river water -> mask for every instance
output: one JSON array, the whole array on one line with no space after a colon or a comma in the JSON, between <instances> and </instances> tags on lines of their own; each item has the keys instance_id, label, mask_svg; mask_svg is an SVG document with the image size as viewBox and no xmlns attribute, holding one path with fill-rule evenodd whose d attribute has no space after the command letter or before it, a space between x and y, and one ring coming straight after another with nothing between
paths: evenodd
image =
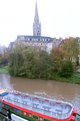
<instances>
[{"instance_id":1,"label":"river water","mask_svg":"<svg viewBox=\"0 0 80 121\"><path fill-rule=\"evenodd\" d=\"M0 86L4 88L11 88L19 91L26 92L32 94L40 95L43 96L54 99L59 100L66 101L72 103L73 105L78 111L80 114L80 85L74 84L60 82L54 81L47 80L49 81L43 80L33 80L24 78L20 78L10 77L10 76L5 74L1 74L0 77Z\"/></svg>"}]
</instances>

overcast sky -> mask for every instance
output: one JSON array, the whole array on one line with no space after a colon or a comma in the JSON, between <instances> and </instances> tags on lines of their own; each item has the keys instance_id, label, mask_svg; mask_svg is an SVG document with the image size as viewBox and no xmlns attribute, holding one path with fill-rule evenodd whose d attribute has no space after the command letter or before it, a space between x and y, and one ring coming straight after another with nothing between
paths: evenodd
<instances>
[{"instance_id":1,"label":"overcast sky","mask_svg":"<svg viewBox=\"0 0 80 121\"><path fill-rule=\"evenodd\" d=\"M44 36L57 37L55 38L62 37L66 37L71 36L76 37L76 36L80 37L80 0L37 0L38 8L39 17L41 22L42 28L42 35ZM17 37L17 35L33 35L33 27L32 29L33 23L35 10L35 6L36 0L0 0L0 44L4 45L8 45L11 41L14 41Z\"/></svg>"}]
</instances>

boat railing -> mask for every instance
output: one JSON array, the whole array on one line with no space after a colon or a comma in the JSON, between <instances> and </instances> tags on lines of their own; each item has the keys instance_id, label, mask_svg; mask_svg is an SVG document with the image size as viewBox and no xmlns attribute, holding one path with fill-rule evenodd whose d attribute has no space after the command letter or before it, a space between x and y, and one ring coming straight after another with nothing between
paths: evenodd
<instances>
[{"instance_id":1,"label":"boat railing","mask_svg":"<svg viewBox=\"0 0 80 121\"><path fill-rule=\"evenodd\" d=\"M42 107L38 104L34 104L33 102L33 104L29 104L26 100L25 104L23 100L23 102L18 102L20 101L16 99L14 100L13 98L7 97L5 98L12 101L11 102L13 101L16 102L17 106L20 104L22 104L28 107L29 109L29 107L35 111L40 112L42 112L44 114L51 115L53 117L60 119L64 119L65 118L66 119L69 115L69 113L64 114L61 112L57 111L55 112L51 111L49 107L43 106Z\"/></svg>"},{"instance_id":2,"label":"boat railing","mask_svg":"<svg viewBox=\"0 0 80 121\"><path fill-rule=\"evenodd\" d=\"M45 102L49 102L49 100L50 100L50 104L51 102L51 100L53 104L55 100L56 101L57 100L50 99L48 100L46 97L39 96L35 95L32 95L28 93L24 93L16 90L9 90L10 92L9 93L17 94L21 96L21 97L25 97L28 96L34 98L36 98L42 101L43 99L43 103L45 100ZM64 103L63 101L57 101L57 103ZM71 105L71 107L73 106L69 103L68 102L64 102L66 103L70 105Z\"/></svg>"},{"instance_id":3,"label":"boat railing","mask_svg":"<svg viewBox=\"0 0 80 121\"><path fill-rule=\"evenodd\" d=\"M14 94L13 98L5 96L7 97L5 98L11 102L11 103L14 102L15 102L15 105L19 106L20 103L20 107L22 105L28 106L29 109L29 106L31 110L32 109L35 111L40 112L44 114L46 114L53 117L61 119L65 119L64 118L66 119L69 115L70 117L70 115L72 111L70 108L69 112L65 113L63 113L59 111L53 112L53 110L50 110L52 109L44 105L49 103L50 106L53 107L51 106L52 104L54 109L54 101L52 99L48 100L45 98L39 96L33 95L35 96L31 95L27 94L29 93L24 93L17 91L13 90L9 90L10 95L11 94ZM14 95L18 95L22 97L22 101L21 99L20 101L18 97L18 99L14 97L16 96ZM24 100L25 98L23 97L28 97L27 100L27 101L24 102L23 98ZM30 103L28 103L28 99L29 99ZM37 101L36 102L38 103L35 103L35 101L36 99ZM37 102L38 101L40 102Z\"/></svg>"}]
</instances>

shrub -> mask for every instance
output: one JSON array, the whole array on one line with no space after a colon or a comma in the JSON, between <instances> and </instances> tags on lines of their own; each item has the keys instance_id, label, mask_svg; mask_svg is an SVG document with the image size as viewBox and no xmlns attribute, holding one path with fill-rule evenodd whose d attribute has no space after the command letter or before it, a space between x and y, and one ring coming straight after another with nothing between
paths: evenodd
<instances>
[{"instance_id":1,"label":"shrub","mask_svg":"<svg viewBox=\"0 0 80 121\"><path fill-rule=\"evenodd\" d=\"M72 61L64 61L62 65L61 64L61 69L59 73L61 77L70 77L73 73L73 66L71 62Z\"/></svg>"},{"instance_id":2,"label":"shrub","mask_svg":"<svg viewBox=\"0 0 80 121\"><path fill-rule=\"evenodd\" d=\"M38 78L47 79L52 78L52 71L53 67L54 63L53 65L53 60L51 59L50 54L44 51L38 50L38 51L34 49L36 48L25 48L23 47L21 51L19 50L17 50L21 47L19 46L17 47L13 50L14 51L10 53L9 58L9 71L10 75L15 76L25 77L30 78Z\"/></svg>"}]
</instances>

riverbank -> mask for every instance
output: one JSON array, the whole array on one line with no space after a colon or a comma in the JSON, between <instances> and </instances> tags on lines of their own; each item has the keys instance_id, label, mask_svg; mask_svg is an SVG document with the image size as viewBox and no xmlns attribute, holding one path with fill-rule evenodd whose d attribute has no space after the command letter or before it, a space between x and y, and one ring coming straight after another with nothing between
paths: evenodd
<instances>
[{"instance_id":1,"label":"riverbank","mask_svg":"<svg viewBox=\"0 0 80 121\"><path fill-rule=\"evenodd\" d=\"M61 82L65 82L69 83L80 84L80 73L74 73L71 77L67 78L61 77L57 74L55 74L57 73L53 74L53 79L51 79L57 81ZM8 66L6 66L1 68L0 69L0 74L8 74Z\"/></svg>"},{"instance_id":2,"label":"riverbank","mask_svg":"<svg viewBox=\"0 0 80 121\"><path fill-rule=\"evenodd\" d=\"M75 84L80 84L80 73L74 73L71 77L67 78L61 77L56 74L54 76L54 80L62 82L74 83Z\"/></svg>"},{"instance_id":3,"label":"riverbank","mask_svg":"<svg viewBox=\"0 0 80 121\"><path fill-rule=\"evenodd\" d=\"M5 67L1 67L0 70L0 74L8 74L8 66L3 66Z\"/></svg>"}]
</instances>

